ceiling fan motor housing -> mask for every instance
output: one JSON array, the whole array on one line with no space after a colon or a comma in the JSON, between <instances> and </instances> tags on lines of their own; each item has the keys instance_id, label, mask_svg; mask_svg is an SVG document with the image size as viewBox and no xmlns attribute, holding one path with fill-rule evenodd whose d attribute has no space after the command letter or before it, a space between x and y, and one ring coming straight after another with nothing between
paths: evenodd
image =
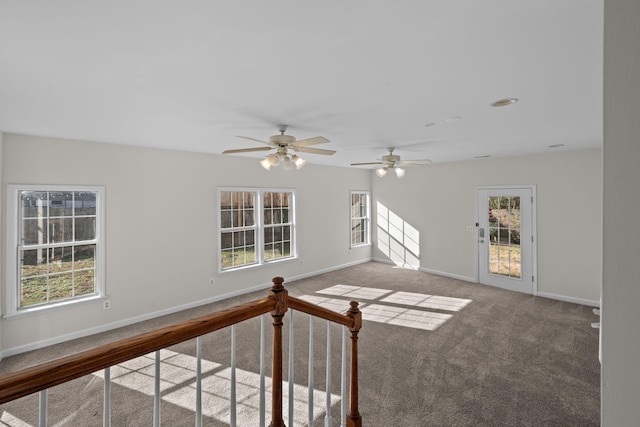
<instances>
[{"instance_id":1,"label":"ceiling fan motor housing","mask_svg":"<svg viewBox=\"0 0 640 427\"><path fill-rule=\"evenodd\" d=\"M290 135L275 135L269 137L269 142L274 145L282 146L283 145L287 145L296 141L295 137Z\"/></svg>"},{"instance_id":2,"label":"ceiling fan motor housing","mask_svg":"<svg viewBox=\"0 0 640 427\"><path fill-rule=\"evenodd\" d=\"M393 167L396 163L400 161L400 157L401 156L389 154L391 155L386 155L382 157L382 161L387 163L388 167Z\"/></svg>"}]
</instances>

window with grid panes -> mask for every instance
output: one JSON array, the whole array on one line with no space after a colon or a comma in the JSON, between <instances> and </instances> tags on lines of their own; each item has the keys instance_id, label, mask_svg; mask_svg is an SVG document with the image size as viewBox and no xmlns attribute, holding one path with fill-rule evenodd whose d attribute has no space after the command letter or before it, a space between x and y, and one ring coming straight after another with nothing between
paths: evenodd
<instances>
[{"instance_id":1,"label":"window with grid panes","mask_svg":"<svg viewBox=\"0 0 640 427\"><path fill-rule=\"evenodd\" d=\"M291 210L291 205L292 193L288 192L265 192L263 197L264 227L264 260L267 261L291 257L291 233L293 222L290 214Z\"/></svg>"},{"instance_id":2,"label":"window with grid panes","mask_svg":"<svg viewBox=\"0 0 640 427\"><path fill-rule=\"evenodd\" d=\"M260 265L265 263L295 257L294 238L293 203L294 195L292 191L279 191L263 189L232 189L227 188L219 190L220 224L220 271L255 265Z\"/></svg>"},{"instance_id":3,"label":"window with grid panes","mask_svg":"<svg viewBox=\"0 0 640 427\"><path fill-rule=\"evenodd\" d=\"M8 222L13 231L8 234L9 253L7 265L16 265L15 269L8 269L8 314L12 315L92 298L104 296L103 264L102 219L103 187L69 187L8 185Z\"/></svg>"},{"instance_id":4,"label":"window with grid panes","mask_svg":"<svg viewBox=\"0 0 640 427\"><path fill-rule=\"evenodd\" d=\"M221 191L220 196L220 244L221 248L220 255L221 269L223 270L256 263L256 226L255 215L256 193L252 191Z\"/></svg>"},{"instance_id":5,"label":"window with grid panes","mask_svg":"<svg viewBox=\"0 0 640 427\"><path fill-rule=\"evenodd\" d=\"M351 191L350 195L351 199L351 228L351 247L369 244L370 240L370 200L369 192L363 191Z\"/></svg>"}]
</instances>

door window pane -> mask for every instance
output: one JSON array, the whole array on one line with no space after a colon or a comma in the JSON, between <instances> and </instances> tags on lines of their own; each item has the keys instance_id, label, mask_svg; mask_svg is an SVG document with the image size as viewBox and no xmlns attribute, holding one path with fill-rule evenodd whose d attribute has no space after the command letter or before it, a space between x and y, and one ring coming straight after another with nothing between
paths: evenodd
<instances>
[{"instance_id":1,"label":"door window pane","mask_svg":"<svg viewBox=\"0 0 640 427\"><path fill-rule=\"evenodd\" d=\"M515 278L521 278L521 272L520 223L521 219L520 210L520 197L516 196L510 197L491 196L489 199L489 210L488 214L490 247L489 254L489 272L493 274Z\"/></svg>"}]
</instances>

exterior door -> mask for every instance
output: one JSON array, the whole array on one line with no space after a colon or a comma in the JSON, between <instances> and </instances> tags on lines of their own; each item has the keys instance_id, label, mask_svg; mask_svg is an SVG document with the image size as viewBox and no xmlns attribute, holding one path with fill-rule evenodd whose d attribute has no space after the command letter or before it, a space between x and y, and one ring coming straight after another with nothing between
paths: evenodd
<instances>
[{"instance_id":1,"label":"exterior door","mask_svg":"<svg viewBox=\"0 0 640 427\"><path fill-rule=\"evenodd\" d=\"M506 289L533 294L538 293L535 278L535 244L534 240L535 220L534 199L535 187L531 186L521 187L490 187L478 188L478 274L480 283L495 286Z\"/></svg>"}]
</instances>

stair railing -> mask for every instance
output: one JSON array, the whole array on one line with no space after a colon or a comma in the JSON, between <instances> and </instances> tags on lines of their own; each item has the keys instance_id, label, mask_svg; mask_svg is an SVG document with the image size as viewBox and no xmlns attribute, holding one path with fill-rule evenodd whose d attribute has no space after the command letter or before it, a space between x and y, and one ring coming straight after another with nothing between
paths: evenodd
<instances>
[{"instance_id":1,"label":"stair railing","mask_svg":"<svg viewBox=\"0 0 640 427\"><path fill-rule=\"evenodd\" d=\"M282 364L282 319L289 308L345 326L350 331L351 341L349 390L349 408L346 418L346 427L361 427L362 420L358 407L358 334L362 324L362 316L357 302L351 301L349 310L344 315L289 295L283 285L284 279L276 276L267 297L247 303L131 337L0 376L0 405L34 393L40 393L40 426L46 426L46 390L57 385L88 375L100 370L105 370L105 389L103 426L110 426L109 389L109 372L110 367L156 351L156 384L159 384L159 351L163 349L239 323L270 312L273 319L272 416L270 427L285 427L282 411ZM154 410L154 426L159 425L159 387L156 387L156 402ZM327 386L327 395L331 391Z\"/></svg>"}]
</instances>

